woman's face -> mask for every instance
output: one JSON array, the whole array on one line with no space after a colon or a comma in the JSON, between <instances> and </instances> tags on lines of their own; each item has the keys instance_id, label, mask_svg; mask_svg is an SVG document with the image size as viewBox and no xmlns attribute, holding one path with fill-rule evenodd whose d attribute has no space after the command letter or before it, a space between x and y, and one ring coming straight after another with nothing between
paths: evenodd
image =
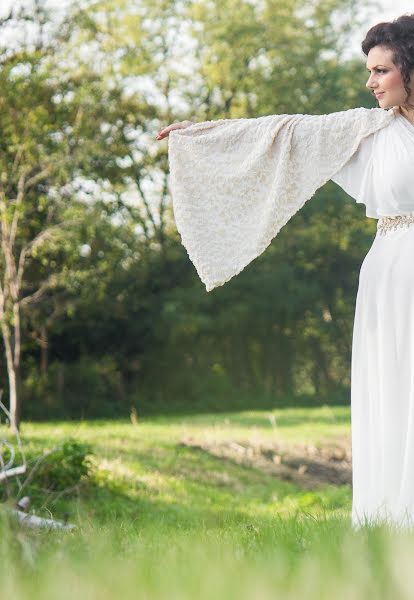
<instances>
[{"instance_id":1,"label":"woman's face","mask_svg":"<svg viewBox=\"0 0 414 600\"><path fill-rule=\"evenodd\" d=\"M375 94L381 108L389 108L395 106L404 106L406 103L406 92L400 70L393 62L393 51L388 48L381 46L375 46L369 52L367 59L367 68L370 73L366 86ZM414 82L412 77L411 89L414 93Z\"/></svg>"}]
</instances>

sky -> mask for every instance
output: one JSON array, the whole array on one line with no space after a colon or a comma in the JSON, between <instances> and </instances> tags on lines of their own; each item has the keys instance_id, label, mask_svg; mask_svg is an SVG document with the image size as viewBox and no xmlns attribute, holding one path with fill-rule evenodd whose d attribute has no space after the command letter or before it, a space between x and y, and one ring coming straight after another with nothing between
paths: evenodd
<instances>
[{"instance_id":1,"label":"sky","mask_svg":"<svg viewBox=\"0 0 414 600\"><path fill-rule=\"evenodd\" d=\"M383 8L383 12L380 16L381 20L388 20L396 18L401 15L406 13L410 14L414 14L414 5L412 1L404 0L383 0L382 4ZM377 17L374 21L378 21Z\"/></svg>"},{"instance_id":2,"label":"sky","mask_svg":"<svg viewBox=\"0 0 414 600\"><path fill-rule=\"evenodd\" d=\"M352 42L352 48L350 48L350 54L360 54L360 42L367 30L372 26L381 21L392 20L405 13L414 14L414 4L412 0L377 0L382 9L376 12L374 16L368 17L364 21L363 31L355 31L355 35ZM79 3L82 0L45 0L46 4L56 9L62 10L66 6L76 1ZM16 0L0 0L0 17L6 14L11 5L16 4ZM31 4L31 0L20 0L18 4ZM138 3L139 5L139 0L131 0L131 4Z\"/></svg>"},{"instance_id":3,"label":"sky","mask_svg":"<svg viewBox=\"0 0 414 600\"><path fill-rule=\"evenodd\" d=\"M402 14L407 13L411 14L414 13L414 5L412 0L378 0L378 4L382 6L382 10L372 19L372 23L367 22L368 27L382 20L388 20L396 18ZM46 3L54 8L61 7L75 1L76 0L46 0ZM11 5L16 4L16 0L0 0L0 16L7 11ZM30 0L20 0L20 2L25 4L30 3ZM135 0L135 2L139 2L139 0Z\"/></svg>"},{"instance_id":4,"label":"sky","mask_svg":"<svg viewBox=\"0 0 414 600\"><path fill-rule=\"evenodd\" d=\"M363 56L360 45L365 36L366 33L371 27L380 22L393 20L404 14L414 14L414 4L412 0L377 0L378 5L382 7L379 11L374 13L374 16L370 15L363 18L363 25L361 29L355 28L354 34L351 38L351 45L348 52L344 57L347 58L356 55L363 59ZM361 12L361 16L363 17L365 13Z\"/></svg>"},{"instance_id":5,"label":"sky","mask_svg":"<svg viewBox=\"0 0 414 600\"><path fill-rule=\"evenodd\" d=\"M372 26L379 22L393 20L404 14L414 14L414 2L407 0L381 0L377 3L382 6L382 9L372 17L367 18L364 24L364 29L367 31Z\"/></svg>"}]
</instances>

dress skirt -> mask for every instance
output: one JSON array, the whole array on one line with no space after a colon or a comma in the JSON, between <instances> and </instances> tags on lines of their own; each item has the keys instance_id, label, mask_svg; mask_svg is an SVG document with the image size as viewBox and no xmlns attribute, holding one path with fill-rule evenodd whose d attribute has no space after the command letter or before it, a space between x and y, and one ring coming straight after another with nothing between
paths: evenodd
<instances>
[{"instance_id":1,"label":"dress skirt","mask_svg":"<svg viewBox=\"0 0 414 600\"><path fill-rule=\"evenodd\" d=\"M411 527L414 523L414 224L382 232L378 230L371 247L364 259L360 271L355 311L352 346L351 385L352 457L352 525L355 530L365 524L387 523L403 527Z\"/></svg>"}]
</instances>

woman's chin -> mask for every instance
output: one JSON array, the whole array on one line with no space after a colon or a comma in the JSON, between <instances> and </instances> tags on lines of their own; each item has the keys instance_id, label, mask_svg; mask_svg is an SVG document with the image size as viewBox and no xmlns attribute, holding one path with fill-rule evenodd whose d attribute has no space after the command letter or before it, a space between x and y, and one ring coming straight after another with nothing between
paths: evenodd
<instances>
[{"instance_id":1,"label":"woman's chin","mask_svg":"<svg viewBox=\"0 0 414 600\"><path fill-rule=\"evenodd\" d=\"M394 103L389 101L385 99L379 98L378 101L379 107L382 108L386 109L394 107L395 105Z\"/></svg>"}]
</instances>

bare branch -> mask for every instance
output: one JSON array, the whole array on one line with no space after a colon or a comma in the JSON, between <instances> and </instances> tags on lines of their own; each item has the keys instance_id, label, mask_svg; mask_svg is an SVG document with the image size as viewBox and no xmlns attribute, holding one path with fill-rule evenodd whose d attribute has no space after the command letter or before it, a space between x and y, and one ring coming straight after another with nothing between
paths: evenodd
<instances>
[{"instance_id":1,"label":"bare branch","mask_svg":"<svg viewBox=\"0 0 414 600\"><path fill-rule=\"evenodd\" d=\"M25 254L29 254L36 248L37 248L48 239L50 239L58 232L68 227L81 223L83 221L80 219L72 219L54 225L48 228L39 233L35 238L24 247Z\"/></svg>"},{"instance_id":2,"label":"bare branch","mask_svg":"<svg viewBox=\"0 0 414 600\"><path fill-rule=\"evenodd\" d=\"M15 365L20 364L21 352L21 329L20 308L18 302L14 302L13 307L14 329L14 338L13 359Z\"/></svg>"},{"instance_id":3,"label":"bare branch","mask_svg":"<svg viewBox=\"0 0 414 600\"><path fill-rule=\"evenodd\" d=\"M25 308L25 307L38 301L57 283L58 277L54 274L49 277L35 292L31 294L20 299L19 304L21 308Z\"/></svg>"},{"instance_id":4,"label":"bare branch","mask_svg":"<svg viewBox=\"0 0 414 600\"><path fill-rule=\"evenodd\" d=\"M4 289L5 294L9 288L14 301L17 301L18 297L17 280L17 270L10 240L10 231L4 214L1 223L2 236L1 243L3 256L5 260Z\"/></svg>"},{"instance_id":5,"label":"bare branch","mask_svg":"<svg viewBox=\"0 0 414 600\"><path fill-rule=\"evenodd\" d=\"M18 208L15 208L13 216L13 218L10 230L10 243L13 248L14 244L17 232L17 228L19 219L19 212Z\"/></svg>"},{"instance_id":6,"label":"bare branch","mask_svg":"<svg viewBox=\"0 0 414 600\"><path fill-rule=\"evenodd\" d=\"M15 514L20 524L27 526L31 528L37 528L54 529L52 530L59 529L71 530L75 528L75 524L67 524L61 521L40 517L36 515L26 513L16 509L12 511Z\"/></svg>"},{"instance_id":7,"label":"bare branch","mask_svg":"<svg viewBox=\"0 0 414 600\"><path fill-rule=\"evenodd\" d=\"M14 160L13 164L11 168L11 172L14 173L17 171L17 168L21 160L22 154L23 156L23 148L24 148L23 144L19 144Z\"/></svg>"},{"instance_id":8,"label":"bare branch","mask_svg":"<svg viewBox=\"0 0 414 600\"><path fill-rule=\"evenodd\" d=\"M163 187L161 195L159 210L160 221L159 230L159 240L162 247L164 246L165 238L164 240L165 220L166 202L168 195L168 184L167 173L164 173L164 178Z\"/></svg>"},{"instance_id":9,"label":"bare branch","mask_svg":"<svg viewBox=\"0 0 414 600\"><path fill-rule=\"evenodd\" d=\"M157 232L157 226L156 224L152 213L148 202L144 193L141 186L139 178L137 178L135 182L136 185L140 194L145 207L147 216L153 226L155 232L156 230Z\"/></svg>"},{"instance_id":10,"label":"bare branch","mask_svg":"<svg viewBox=\"0 0 414 600\"><path fill-rule=\"evenodd\" d=\"M0 319L2 318L2 314L4 307L4 299L5 299L2 282L0 280Z\"/></svg>"},{"instance_id":11,"label":"bare branch","mask_svg":"<svg viewBox=\"0 0 414 600\"><path fill-rule=\"evenodd\" d=\"M17 276L18 286L20 290L21 288L23 277L25 264L26 254L27 256L27 251L25 247L23 247L20 253L17 271Z\"/></svg>"},{"instance_id":12,"label":"bare branch","mask_svg":"<svg viewBox=\"0 0 414 600\"><path fill-rule=\"evenodd\" d=\"M24 273L25 263L27 256L49 239L51 239L60 231L75 224L81 223L82 219L72 219L57 224L46 229L41 232L30 242L23 247L20 253L16 277L18 290L20 291ZM24 297L19 302L20 307L24 307L41 299L48 290L56 283L57 279L56 275L51 275L41 287L34 293Z\"/></svg>"},{"instance_id":13,"label":"bare branch","mask_svg":"<svg viewBox=\"0 0 414 600\"><path fill-rule=\"evenodd\" d=\"M23 169L18 181L18 185L17 187L18 191L17 196L15 202L17 206L21 204L23 200L24 196L25 188L25 179L28 173L28 168ZM15 207L13 218L10 230L10 243L13 248L15 240L19 218L19 211L17 207Z\"/></svg>"},{"instance_id":14,"label":"bare branch","mask_svg":"<svg viewBox=\"0 0 414 600\"><path fill-rule=\"evenodd\" d=\"M0 472L0 482L4 480L9 477L12 477L18 475L25 474L26 472L26 468L25 464L20 466L11 468Z\"/></svg>"},{"instance_id":15,"label":"bare branch","mask_svg":"<svg viewBox=\"0 0 414 600\"><path fill-rule=\"evenodd\" d=\"M26 191L31 187L35 185L40 181L44 179L52 173L53 171L52 165L49 164L49 165L35 175L31 177L26 181L24 190Z\"/></svg>"},{"instance_id":16,"label":"bare branch","mask_svg":"<svg viewBox=\"0 0 414 600\"><path fill-rule=\"evenodd\" d=\"M3 27L6 23L10 21L14 18L14 14L13 9L10 9L8 15L5 16L0 19L0 27Z\"/></svg>"}]
</instances>

